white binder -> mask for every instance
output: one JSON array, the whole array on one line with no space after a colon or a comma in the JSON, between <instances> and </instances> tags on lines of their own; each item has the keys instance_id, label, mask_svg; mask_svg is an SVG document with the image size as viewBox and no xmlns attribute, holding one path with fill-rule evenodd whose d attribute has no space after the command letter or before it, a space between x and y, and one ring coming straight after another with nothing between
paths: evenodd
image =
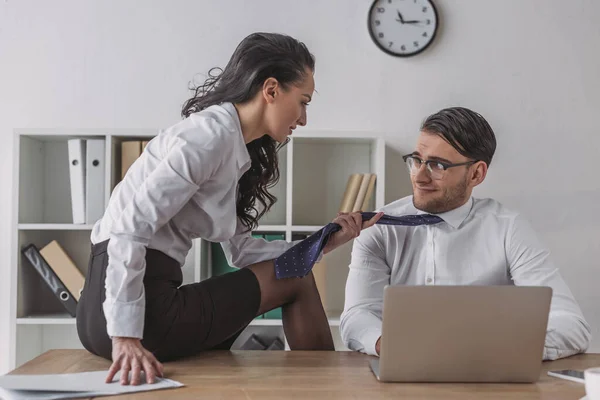
<instances>
[{"instance_id":1,"label":"white binder","mask_svg":"<svg viewBox=\"0 0 600 400\"><path fill-rule=\"evenodd\" d=\"M91 225L101 218L104 212L105 178L105 140L101 139L89 139L86 144L86 188L85 197L86 201L85 212L86 217L85 222Z\"/></svg>"},{"instance_id":2,"label":"white binder","mask_svg":"<svg viewBox=\"0 0 600 400\"><path fill-rule=\"evenodd\" d=\"M85 148L86 144L84 139L70 139L68 143L69 169L70 177L71 196L73 223L76 224L85 224L85 169L86 165L85 160L86 153Z\"/></svg>"}]
</instances>

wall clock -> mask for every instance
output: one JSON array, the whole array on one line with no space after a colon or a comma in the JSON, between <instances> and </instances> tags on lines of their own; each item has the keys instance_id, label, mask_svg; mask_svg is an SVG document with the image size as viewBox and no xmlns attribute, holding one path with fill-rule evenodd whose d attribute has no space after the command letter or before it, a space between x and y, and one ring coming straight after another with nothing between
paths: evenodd
<instances>
[{"instance_id":1,"label":"wall clock","mask_svg":"<svg viewBox=\"0 0 600 400\"><path fill-rule=\"evenodd\" d=\"M413 56L422 52L433 42L437 31L439 21L437 11L432 0L375 0L370 8L368 18L368 27L371 38L379 48L388 54L399 57L406 57Z\"/></svg>"}]
</instances>

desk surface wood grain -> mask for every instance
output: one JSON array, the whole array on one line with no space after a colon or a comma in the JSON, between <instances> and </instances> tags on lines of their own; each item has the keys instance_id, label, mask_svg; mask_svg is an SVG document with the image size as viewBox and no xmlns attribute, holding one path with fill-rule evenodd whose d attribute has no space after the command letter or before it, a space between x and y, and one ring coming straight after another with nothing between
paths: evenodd
<instances>
[{"instance_id":1,"label":"desk surface wood grain","mask_svg":"<svg viewBox=\"0 0 600 400\"><path fill-rule=\"evenodd\" d=\"M184 383L186 387L161 391L138 393L109 398L128 399L247 399L376 399L421 398L444 399L516 398L521 399L579 399L585 395L583 384L550 377L546 374L548 370L571 369L582 370L589 367L600 366L600 354L584 354L552 362L544 362L539 382L532 384L425 384L379 383L369 369L369 356L351 352L281 351L213 351L164 365L166 377ZM110 363L83 350L50 350L10 373L24 374L70 373L108 369Z\"/></svg>"}]
</instances>

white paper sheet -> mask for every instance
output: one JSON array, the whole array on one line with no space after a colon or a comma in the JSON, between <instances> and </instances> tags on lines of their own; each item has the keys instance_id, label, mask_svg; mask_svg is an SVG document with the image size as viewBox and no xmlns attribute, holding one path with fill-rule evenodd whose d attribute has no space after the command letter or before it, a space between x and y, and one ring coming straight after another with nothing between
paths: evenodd
<instances>
[{"instance_id":1,"label":"white paper sheet","mask_svg":"<svg viewBox=\"0 0 600 400\"><path fill-rule=\"evenodd\" d=\"M39 391L17 390L7 390L0 388L0 400L55 400L83 398L110 395L116 395L113 393L104 394L99 392L61 392Z\"/></svg>"},{"instance_id":2,"label":"white paper sheet","mask_svg":"<svg viewBox=\"0 0 600 400\"><path fill-rule=\"evenodd\" d=\"M184 385L179 382L164 378L157 378L154 384L144 383L136 386L119 384L120 374L116 375L111 383L105 383L108 370L67 374L31 375L10 375L0 376L0 397L4 400L45 399L61 399L112 395L180 387ZM146 382L143 372L141 382Z\"/></svg>"}]
</instances>

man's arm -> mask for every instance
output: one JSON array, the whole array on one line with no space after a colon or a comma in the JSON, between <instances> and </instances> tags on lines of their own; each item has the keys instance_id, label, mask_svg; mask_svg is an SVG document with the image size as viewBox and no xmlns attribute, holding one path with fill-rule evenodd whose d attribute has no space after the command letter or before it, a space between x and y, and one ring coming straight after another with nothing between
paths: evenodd
<instances>
[{"instance_id":1,"label":"man's arm","mask_svg":"<svg viewBox=\"0 0 600 400\"><path fill-rule=\"evenodd\" d=\"M532 228L524 219L517 217L510 228L507 240L507 257L512 279L517 286L548 286L552 288L553 292L543 356L544 360L552 360L569 356L586 351L589 345L591 334L590 328L571 292L562 278L558 270L550 259L548 250L541 244Z\"/></svg>"},{"instance_id":2,"label":"man's arm","mask_svg":"<svg viewBox=\"0 0 600 400\"><path fill-rule=\"evenodd\" d=\"M346 284L345 305L341 320L340 328L343 341L349 349L377 356L376 344L381 335L383 296L384 287L390 283L390 268L386 262L386 253L380 226L375 226L370 229L366 230L354 241L349 274Z\"/></svg>"}]
</instances>

